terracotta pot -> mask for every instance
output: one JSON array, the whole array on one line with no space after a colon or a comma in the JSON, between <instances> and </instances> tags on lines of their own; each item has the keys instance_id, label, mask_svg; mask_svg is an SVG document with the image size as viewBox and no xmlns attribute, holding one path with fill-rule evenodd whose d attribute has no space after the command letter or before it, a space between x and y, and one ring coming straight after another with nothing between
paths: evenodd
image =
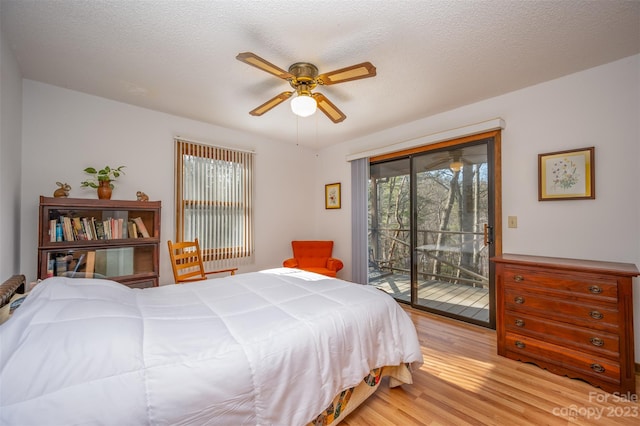
<instances>
[{"instance_id":1,"label":"terracotta pot","mask_svg":"<svg viewBox=\"0 0 640 426\"><path fill-rule=\"evenodd\" d=\"M98 198L101 199L111 199L112 191L110 181L106 180L107 181L99 181L99 186L97 189Z\"/></svg>"}]
</instances>

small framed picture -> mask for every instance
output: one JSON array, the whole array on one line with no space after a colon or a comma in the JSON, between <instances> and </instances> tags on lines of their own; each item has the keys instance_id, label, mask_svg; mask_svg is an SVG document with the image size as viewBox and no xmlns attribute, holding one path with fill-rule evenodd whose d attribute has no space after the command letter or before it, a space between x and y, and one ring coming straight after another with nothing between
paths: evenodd
<instances>
[{"instance_id":1,"label":"small framed picture","mask_svg":"<svg viewBox=\"0 0 640 426\"><path fill-rule=\"evenodd\" d=\"M333 183L325 185L325 209L341 209L341 183Z\"/></svg>"},{"instance_id":2,"label":"small framed picture","mask_svg":"<svg viewBox=\"0 0 640 426\"><path fill-rule=\"evenodd\" d=\"M539 201L562 200L595 199L595 186L594 147L540 154L538 156L538 189Z\"/></svg>"}]
</instances>

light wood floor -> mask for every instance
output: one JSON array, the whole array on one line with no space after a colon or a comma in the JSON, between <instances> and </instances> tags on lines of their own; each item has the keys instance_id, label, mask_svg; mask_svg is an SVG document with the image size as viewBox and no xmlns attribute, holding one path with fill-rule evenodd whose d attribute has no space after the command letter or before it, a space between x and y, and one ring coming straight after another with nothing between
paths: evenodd
<instances>
[{"instance_id":1,"label":"light wood floor","mask_svg":"<svg viewBox=\"0 0 640 426\"><path fill-rule=\"evenodd\" d=\"M340 426L432 425L640 425L640 403L637 396L610 394L581 381L555 375L535 366L497 356L495 331L422 312L406 307L416 326L424 358L424 365L413 374L414 384L390 389L386 378L376 393L342 422ZM636 376L637 388L640 392L640 376Z\"/></svg>"}]
</instances>

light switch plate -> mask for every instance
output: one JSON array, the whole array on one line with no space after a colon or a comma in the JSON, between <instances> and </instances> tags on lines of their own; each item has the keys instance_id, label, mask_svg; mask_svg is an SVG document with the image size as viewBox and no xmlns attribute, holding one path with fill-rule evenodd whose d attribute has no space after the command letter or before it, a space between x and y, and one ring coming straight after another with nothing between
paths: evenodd
<instances>
[{"instance_id":1,"label":"light switch plate","mask_svg":"<svg viewBox=\"0 0 640 426\"><path fill-rule=\"evenodd\" d=\"M517 216L508 216L508 228L517 228Z\"/></svg>"}]
</instances>

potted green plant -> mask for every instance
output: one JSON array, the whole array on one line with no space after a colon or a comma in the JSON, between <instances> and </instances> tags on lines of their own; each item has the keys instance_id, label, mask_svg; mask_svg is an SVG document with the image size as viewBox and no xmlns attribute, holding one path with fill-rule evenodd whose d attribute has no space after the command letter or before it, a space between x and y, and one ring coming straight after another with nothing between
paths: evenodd
<instances>
[{"instance_id":1,"label":"potted green plant","mask_svg":"<svg viewBox=\"0 0 640 426\"><path fill-rule=\"evenodd\" d=\"M124 173L123 168L126 166L120 166L116 168L111 168L110 166L106 166L98 171L92 167L88 167L84 169L84 172L92 176L81 183L81 187L89 187L97 189L98 197L100 199L110 199L112 191L114 187L113 182Z\"/></svg>"}]
</instances>

